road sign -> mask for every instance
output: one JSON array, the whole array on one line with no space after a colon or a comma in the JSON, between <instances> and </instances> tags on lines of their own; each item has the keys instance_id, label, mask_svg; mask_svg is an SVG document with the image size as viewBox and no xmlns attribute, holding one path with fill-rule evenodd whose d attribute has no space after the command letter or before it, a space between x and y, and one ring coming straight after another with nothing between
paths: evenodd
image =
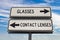
<instances>
[{"instance_id":1,"label":"road sign","mask_svg":"<svg viewBox=\"0 0 60 40\"><path fill-rule=\"evenodd\" d=\"M14 17L47 17L51 18L51 8L49 7L14 7L12 8L11 9L11 15L9 16Z\"/></svg>"},{"instance_id":2,"label":"road sign","mask_svg":"<svg viewBox=\"0 0 60 40\"><path fill-rule=\"evenodd\" d=\"M30 33L34 33L38 32L36 33L43 32L49 32L47 33L52 32L52 23L51 19L46 20L48 19L42 20L43 19L39 20L35 19L37 20L34 20L30 19L32 20L25 19L27 20L21 20L23 19L19 20L18 19L16 20L12 19L14 20L10 20L9 23L9 27L8 28L9 32L16 32L14 33L18 32L22 33L21 32L25 33L32 32Z\"/></svg>"}]
</instances>

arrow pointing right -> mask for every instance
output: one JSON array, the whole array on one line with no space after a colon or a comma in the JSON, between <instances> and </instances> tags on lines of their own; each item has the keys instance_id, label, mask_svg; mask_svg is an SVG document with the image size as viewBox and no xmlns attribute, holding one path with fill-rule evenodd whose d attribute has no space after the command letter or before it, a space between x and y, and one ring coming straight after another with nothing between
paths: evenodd
<instances>
[{"instance_id":1,"label":"arrow pointing right","mask_svg":"<svg viewBox=\"0 0 60 40\"><path fill-rule=\"evenodd\" d=\"M43 10L40 10L40 12L44 12L44 14L50 11L46 9Z\"/></svg>"},{"instance_id":2,"label":"arrow pointing right","mask_svg":"<svg viewBox=\"0 0 60 40\"><path fill-rule=\"evenodd\" d=\"M15 28L15 26L19 26L19 24L15 24L15 22L10 25L11 26Z\"/></svg>"}]
</instances>

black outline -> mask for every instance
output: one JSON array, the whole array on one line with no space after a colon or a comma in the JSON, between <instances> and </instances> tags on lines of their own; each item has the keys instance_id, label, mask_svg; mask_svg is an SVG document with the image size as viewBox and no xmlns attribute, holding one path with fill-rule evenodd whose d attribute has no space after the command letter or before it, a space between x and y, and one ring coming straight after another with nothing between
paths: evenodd
<instances>
[{"instance_id":1,"label":"black outline","mask_svg":"<svg viewBox=\"0 0 60 40\"><path fill-rule=\"evenodd\" d=\"M51 19L44 19L44 20L51 20L51 24L52 24L52 30L32 30L30 31L30 30L9 30L9 26L11 26L8 24L8 33L43 33L44 34L44 33L53 33L53 24ZM17 20L17 19L10 19L9 22L10 23L10 20ZM33 20L33 19L29 19L29 20ZM36 20L40 20L40 19L36 19ZM22 20L22 19L21 19ZM27 20L28 20L28 19Z\"/></svg>"},{"instance_id":2,"label":"black outline","mask_svg":"<svg viewBox=\"0 0 60 40\"><path fill-rule=\"evenodd\" d=\"M13 7L11 8L10 13L10 18L16 18L14 19L20 18L24 19L25 18L26 19L28 18L32 19L32 17L34 18L33 19L39 18L39 19L43 18L47 18L47 19L52 17L51 10L51 8L49 7ZM12 8L50 8L50 16L16 16L11 16L11 14Z\"/></svg>"}]
</instances>

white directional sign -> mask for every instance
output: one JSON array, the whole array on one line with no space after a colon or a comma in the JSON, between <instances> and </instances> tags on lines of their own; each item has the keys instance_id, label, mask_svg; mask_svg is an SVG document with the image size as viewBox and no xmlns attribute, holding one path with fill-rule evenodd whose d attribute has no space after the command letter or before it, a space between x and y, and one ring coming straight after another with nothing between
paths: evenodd
<instances>
[{"instance_id":1,"label":"white directional sign","mask_svg":"<svg viewBox=\"0 0 60 40\"><path fill-rule=\"evenodd\" d=\"M14 7L11 9L11 13L10 16L13 17L51 17L51 11L50 13L51 9L50 7Z\"/></svg>"},{"instance_id":2,"label":"white directional sign","mask_svg":"<svg viewBox=\"0 0 60 40\"><path fill-rule=\"evenodd\" d=\"M38 32L52 32L52 22L49 18L47 21L47 19L45 20L41 20L43 19L39 20L35 19L37 20L26 20L28 19L24 20L20 19L22 20L10 20L9 23L9 27L8 28L9 32L33 32L31 33Z\"/></svg>"}]
</instances>

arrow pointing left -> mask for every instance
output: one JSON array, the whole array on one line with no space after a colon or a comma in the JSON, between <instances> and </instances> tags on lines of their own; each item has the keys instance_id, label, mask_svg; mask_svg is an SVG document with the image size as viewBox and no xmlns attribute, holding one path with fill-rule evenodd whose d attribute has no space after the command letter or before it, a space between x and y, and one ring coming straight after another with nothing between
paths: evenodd
<instances>
[{"instance_id":1,"label":"arrow pointing left","mask_svg":"<svg viewBox=\"0 0 60 40\"><path fill-rule=\"evenodd\" d=\"M10 25L11 26L15 28L15 26L19 26L19 24L15 24L15 22Z\"/></svg>"}]
</instances>

